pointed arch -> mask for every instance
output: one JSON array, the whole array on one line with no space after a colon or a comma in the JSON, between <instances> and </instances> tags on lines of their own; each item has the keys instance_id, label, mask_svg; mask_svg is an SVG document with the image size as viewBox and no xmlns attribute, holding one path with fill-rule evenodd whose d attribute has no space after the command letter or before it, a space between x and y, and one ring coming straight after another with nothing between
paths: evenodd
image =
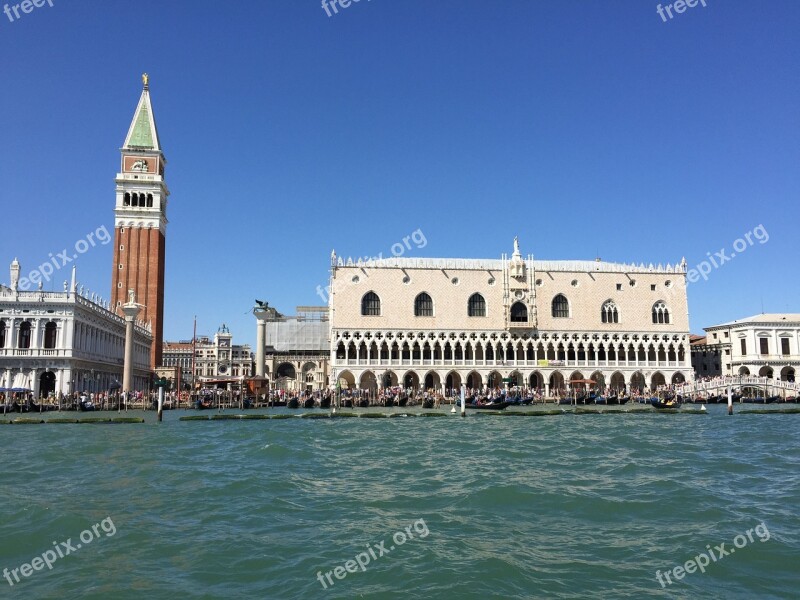
<instances>
[{"instance_id":1,"label":"pointed arch","mask_svg":"<svg viewBox=\"0 0 800 600\"><path fill-rule=\"evenodd\" d=\"M361 304L361 316L381 316L381 301L378 295L374 291L369 291L362 297Z\"/></svg>"},{"instance_id":2,"label":"pointed arch","mask_svg":"<svg viewBox=\"0 0 800 600\"><path fill-rule=\"evenodd\" d=\"M557 294L553 299L551 303L552 317L557 318L568 318L570 314L570 308L569 303L565 295L561 294Z\"/></svg>"},{"instance_id":3,"label":"pointed arch","mask_svg":"<svg viewBox=\"0 0 800 600\"><path fill-rule=\"evenodd\" d=\"M517 323L528 323L528 310L526 306L523 302L516 302L511 306L510 313L510 321Z\"/></svg>"},{"instance_id":4,"label":"pointed arch","mask_svg":"<svg viewBox=\"0 0 800 600\"><path fill-rule=\"evenodd\" d=\"M617 306L613 300L609 299L602 305L601 310L601 323L619 323L619 312Z\"/></svg>"},{"instance_id":5,"label":"pointed arch","mask_svg":"<svg viewBox=\"0 0 800 600\"><path fill-rule=\"evenodd\" d=\"M468 300L468 317L486 317L486 302L484 297L479 293L473 293Z\"/></svg>"},{"instance_id":6,"label":"pointed arch","mask_svg":"<svg viewBox=\"0 0 800 600\"><path fill-rule=\"evenodd\" d=\"M418 317L434 317L434 310L433 301L430 295L425 292L422 292L416 296L414 303L414 315Z\"/></svg>"},{"instance_id":7,"label":"pointed arch","mask_svg":"<svg viewBox=\"0 0 800 600\"><path fill-rule=\"evenodd\" d=\"M659 300L653 305L652 310L652 322L655 324L670 324L670 312L666 304L663 300Z\"/></svg>"}]
</instances>

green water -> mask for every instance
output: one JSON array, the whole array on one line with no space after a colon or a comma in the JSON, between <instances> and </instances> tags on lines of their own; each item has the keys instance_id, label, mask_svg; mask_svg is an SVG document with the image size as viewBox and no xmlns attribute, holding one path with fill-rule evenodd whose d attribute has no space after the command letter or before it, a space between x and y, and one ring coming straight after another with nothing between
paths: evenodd
<instances>
[{"instance_id":1,"label":"green water","mask_svg":"<svg viewBox=\"0 0 800 600\"><path fill-rule=\"evenodd\" d=\"M800 459L797 452L800 415L724 415L724 407L711 406L707 415L616 414L506 417L471 414L466 418L314 419L178 422L188 412L167 412L161 425L145 412L146 424L98 425L0 425L4 462L0 490L0 568L15 569L54 548L53 542L80 543L81 531L91 541L12 586L0 578L0 598L170 599L199 598L797 598L800 593ZM735 538L763 523L770 539L757 537L705 568L663 588L655 577L724 542L729 551ZM372 549L368 565L352 574L344 566L360 554L362 563Z\"/></svg>"}]
</instances>

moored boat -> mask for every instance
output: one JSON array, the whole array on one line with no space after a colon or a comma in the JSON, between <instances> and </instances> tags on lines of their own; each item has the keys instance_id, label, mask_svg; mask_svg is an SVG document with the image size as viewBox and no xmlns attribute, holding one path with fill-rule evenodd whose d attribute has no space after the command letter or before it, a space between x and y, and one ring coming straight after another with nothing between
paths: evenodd
<instances>
[{"instance_id":1,"label":"moored boat","mask_svg":"<svg viewBox=\"0 0 800 600\"><path fill-rule=\"evenodd\" d=\"M299 401L297 397L292 397L294 398L289 399L287 403L287 408L292 409L298 409L299 407Z\"/></svg>"},{"instance_id":2,"label":"moored boat","mask_svg":"<svg viewBox=\"0 0 800 600\"><path fill-rule=\"evenodd\" d=\"M466 408L470 409L487 410L503 410L509 406L509 402L505 401L499 402L479 403L466 404Z\"/></svg>"},{"instance_id":3,"label":"moored boat","mask_svg":"<svg viewBox=\"0 0 800 600\"><path fill-rule=\"evenodd\" d=\"M649 399L652 406L657 409L678 409L680 405L676 398L671 398L662 400L656 397Z\"/></svg>"},{"instance_id":4,"label":"moored boat","mask_svg":"<svg viewBox=\"0 0 800 600\"><path fill-rule=\"evenodd\" d=\"M79 410L83 412L89 412L97 410L94 404L89 400L81 400L79 403Z\"/></svg>"}]
</instances>

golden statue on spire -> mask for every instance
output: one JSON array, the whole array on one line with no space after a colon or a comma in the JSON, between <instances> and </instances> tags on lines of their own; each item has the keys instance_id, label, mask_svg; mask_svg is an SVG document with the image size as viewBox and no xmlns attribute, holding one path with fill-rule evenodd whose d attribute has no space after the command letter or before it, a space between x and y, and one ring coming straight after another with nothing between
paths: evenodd
<instances>
[{"instance_id":1,"label":"golden statue on spire","mask_svg":"<svg viewBox=\"0 0 800 600\"><path fill-rule=\"evenodd\" d=\"M143 73L142 76L142 80L144 88L148 88L149 84L149 76L147 73Z\"/></svg>"}]
</instances>

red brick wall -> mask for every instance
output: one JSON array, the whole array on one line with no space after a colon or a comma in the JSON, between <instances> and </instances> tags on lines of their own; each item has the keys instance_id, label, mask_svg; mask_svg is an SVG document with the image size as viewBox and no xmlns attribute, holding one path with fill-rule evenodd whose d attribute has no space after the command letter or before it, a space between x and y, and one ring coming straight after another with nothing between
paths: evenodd
<instances>
[{"instance_id":1,"label":"red brick wall","mask_svg":"<svg viewBox=\"0 0 800 600\"><path fill-rule=\"evenodd\" d=\"M160 366L162 357L164 292L165 250L165 238L158 229L127 227L123 228L117 227L115 231L115 244L111 294L114 308L119 315L118 304L125 304L128 300L128 289L135 289L136 301L144 306L139 315L139 320L152 325L153 345L151 349L151 369Z\"/></svg>"}]
</instances>

